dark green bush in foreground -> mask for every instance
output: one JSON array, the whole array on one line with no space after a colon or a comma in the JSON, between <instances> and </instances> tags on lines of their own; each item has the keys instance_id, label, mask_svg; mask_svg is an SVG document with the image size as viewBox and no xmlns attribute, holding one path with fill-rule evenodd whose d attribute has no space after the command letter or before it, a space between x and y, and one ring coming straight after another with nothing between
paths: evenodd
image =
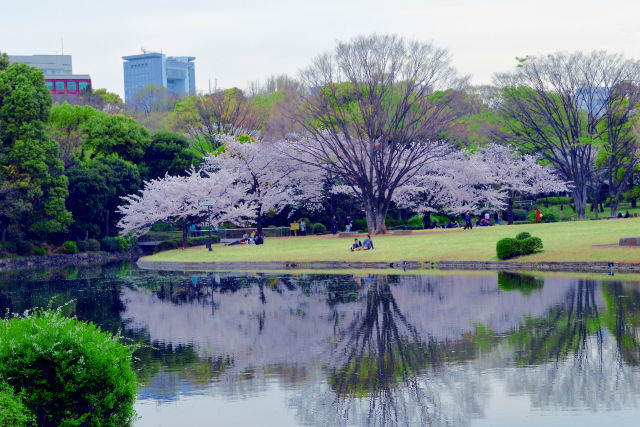
<instances>
[{"instance_id":1,"label":"dark green bush in foreground","mask_svg":"<svg viewBox=\"0 0 640 427\"><path fill-rule=\"evenodd\" d=\"M322 234L326 233L326 228L324 224L320 223L317 223L313 225L313 234ZM355 227L355 220L354 219L353 224Z\"/></svg>"},{"instance_id":2,"label":"dark green bush in foreground","mask_svg":"<svg viewBox=\"0 0 640 427\"><path fill-rule=\"evenodd\" d=\"M498 241L496 245L496 254L499 259L506 259L517 256L531 254L543 248L543 244L541 239L537 237L531 237L529 233L525 232L517 234L519 235L515 238L505 238Z\"/></svg>"},{"instance_id":3,"label":"dark green bush in foreground","mask_svg":"<svg viewBox=\"0 0 640 427\"><path fill-rule=\"evenodd\" d=\"M130 424L135 414L133 407L136 396L136 378L131 367L131 355L134 348L122 344L117 337L102 331L96 325L61 316L58 311L45 311L22 318L15 318L0 321L0 378L4 378L14 390L24 391L23 402L35 414L38 425L67 425L71 426L88 425L122 426Z\"/></svg>"},{"instance_id":4,"label":"dark green bush in foreground","mask_svg":"<svg viewBox=\"0 0 640 427\"><path fill-rule=\"evenodd\" d=\"M12 426L21 427L34 425L34 416L24 404L24 392L17 395L14 392L13 388L6 383L0 383L0 426Z\"/></svg>"},{"instance_id":5,"label":"dark green bush in foreground","mask_svg":"<svg viewBox=\"0 0 640 427\"><path fill-rule=\"evenodd\" d=\"M100 243L98 240L94 239L89 239L85 242L87 242L87 250L90 251L99 251L100 249Z\"/></svg>"}]
</instances>

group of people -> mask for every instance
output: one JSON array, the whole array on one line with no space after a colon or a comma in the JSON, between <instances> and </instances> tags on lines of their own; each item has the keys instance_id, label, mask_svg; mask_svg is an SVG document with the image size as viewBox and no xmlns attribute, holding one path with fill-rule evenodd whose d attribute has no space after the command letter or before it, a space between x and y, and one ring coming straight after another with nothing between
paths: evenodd
<instances>
[{"instance_id":1,"label":"group of people","mask_svg":"<svg viewBox=\"0 0 640 427\"><path fill-rule=\"evenodd\" d=\"M370 235L367 235L367 238L362 242L357 238L354 239L354 243L352 245L350 249L352 252L354 251L373 250L374 248L372 240Z\"/></svg>"},{"instance_id":2,"label":"group of people","mask_svg":"<svg viewBox=\"0 0 640 427\"><path fill-rule=\"evenodd\" d=\"M245 231L242 238L238 240L225 244L225 246L240 245L260 245L264 244L264 239L261 233L252 232L249 236Z\"/></svg>"},{"instance_id":3,"label":"group of people","mask_svg":"<svg viewBox=\"0 0 640 427\"><path fill-rule=\"evenodd\" d=\"M482 227L498 225L502 225L501 213L496 211L493 215L493 223L490 212L485 212L484 216L476 220L476 227ZM465 224L464 230L471 229L473 228L472 218L469 209L464 213L463 217Z\"/></svg>"},{"instance_id":4,"label":"group of people","mask_svg":"<svg viewBox=\"0 0 640 427\"><path fill-rule=\"evenodd\" d=\"M331 232L333 235L337 234L338 230L338 221L336 216L334 215L331 220ZM347 233L352 231L353 224L351 216L347 215L345 221L345 230Z\"/></svg>"},{"instance_id":5,"label":"group of people","mask_svg":"<svg viewBox=\"0 0 640 427\"><path fill-rule=\"evenodd\" d=\"M618 212L617 218L630 218L630 214L628 210L627 210L625 214L624 215L620 212Z\"/></svg>"}]
</instances>

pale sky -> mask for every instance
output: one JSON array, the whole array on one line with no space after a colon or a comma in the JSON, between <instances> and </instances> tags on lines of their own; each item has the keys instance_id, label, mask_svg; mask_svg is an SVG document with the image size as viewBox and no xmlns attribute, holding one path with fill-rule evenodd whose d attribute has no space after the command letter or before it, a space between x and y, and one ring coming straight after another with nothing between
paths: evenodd
<instances>
[{"instance_id":1,"label":"pale sky","mask_svg":"<svg viewBox=\"0 0 640 427\"><path fill-rule=\"evenodd\" d=\"M121 56L139 53L142 46L150 51L161 51L170 56L196 56L196 86L199 91L208 91L208 80L217 78L218 88L247 87L249 81L263 80L270 75L284 73L294 75L317 55L332 49L337 41L368 33L395 33L405 37L428 41L448 49L459 72L471 76L472 84L489 84L494 73L514 69L515 57L564 51L603 49L640 60L640 2L629 0L476 0L408 0L395 2L372 0L239 0L235 1L201 0L70 0L64 1L0 0L0 51L18 55L60 53L63 37L65 54L73 54L73 73L91 75L94 88L106 88L123 96L123 72Z\"/></svg>"}]
</instances>

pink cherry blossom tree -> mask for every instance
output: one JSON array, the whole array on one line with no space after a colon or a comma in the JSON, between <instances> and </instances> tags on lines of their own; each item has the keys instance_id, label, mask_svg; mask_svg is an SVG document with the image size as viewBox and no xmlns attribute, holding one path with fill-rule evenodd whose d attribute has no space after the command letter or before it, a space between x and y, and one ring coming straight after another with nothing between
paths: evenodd
<instances>
[{"instance_id":1,"label":"pink cherry blossom tree","mask_svg":"<svg viewBox=\"0 0 640 427\"><path fill-rule=\"evenodd\" d=\"M268 211L280 212L287 206L304 204L312 208L317 206L321 196L322 184L322 175L319 170L292 162L290 158L284 154L285 147L281 141L259 141L246 137L232 137L226 136L224 140L223 150L204 159L204 167L211 171L226 171L233 175L242 186L247 190L242 199L251 205L255 210L255 219L257 230L261 234L264 221L264 216Z\"/></svg>"},{"instance_id":2,"label":"pink cherry blossom tree","mask_svg":"<svg viewBox=\"0 0 640 427\"><path fill-rule=\"evenodd\" d=\"M181 222L183 234L183 247L187 246L188 229L191 224L206 220L208 214L207 207L200 204L205 201L214 200L215 204L211 208L211 220L214 225L224 222L243 223L255 216L255 209L243 200L248 189L232 171L221 170L216 173L210 173L192 168L186 176L172 176L168 175L163 178L145 182L141 193L122 197L123 203L117 210L123 215L118 224L123 233L145 234L155 222Z\"/></svg>"},{"instance_id":3,"label":"pink cherry blossom tree","mask_svg":"<svg viewBox=\"0 0 640 427\"><path fill-rule=\"evenodd\" d=\"M480 160L491 170L492 180L499 184L501 190L505 192L508 210L508 223L513 224L513 211L514 199L516 195L532 195L556 192L570 191L569 183L558 178L552 169L538 163L538 158L532 155L520 154L514 147L495 144L489 144L473 156L476 160Z\"/></svg>"},{"instance_id":4,"label":"pink cherry blossom tree","mask_svg":"<svg viewBox=\"0 0 640 427\"><path fill-rule=\"evenodd\" d=\"M443 212L451 214L459 214L468 210L472 212L478 212L484 209L500 209L504 207L504 192L497 187L495 178L487 164L477 157L470 156L460 151L456 151L447 154L432 162L426 164L410 179L394 193L393 201L399 206L427 216L427 223L431 212Z\"/></svg>"}]
</instances>

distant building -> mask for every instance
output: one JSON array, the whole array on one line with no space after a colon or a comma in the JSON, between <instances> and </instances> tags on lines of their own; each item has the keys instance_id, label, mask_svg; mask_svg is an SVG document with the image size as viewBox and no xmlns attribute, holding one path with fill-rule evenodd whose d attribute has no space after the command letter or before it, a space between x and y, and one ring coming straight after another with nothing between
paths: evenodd
<instances>
[{"instance_id":1,"label":"distant building","mask_svg":"<svg viewBox=\"0 0 640 427\"><path fill-rule=\"evenodd\" d=\"M35 67L43 70L46 85L53 97L54 101L65 97L74 97L91 88L91 79L89 75L84 74L78 75L74 75L72 69L72 55L9 55L10 63L20 63Z\"/></svg>"},{"instance_id":2,"label":"distant building","mask_svg":"<svg viewBox=\"0 0 640 427\"><path fill-rule=\"evenodd\" d=\"M195 57L184 56L176 57L168 57L161 53L151 52L137 55L123 56L125 102L131 101L136 92L144 89L149 86L166 88L170 94L181 96L195 93L195 66L193 62Z\"/></svg>"}]
</instances>

